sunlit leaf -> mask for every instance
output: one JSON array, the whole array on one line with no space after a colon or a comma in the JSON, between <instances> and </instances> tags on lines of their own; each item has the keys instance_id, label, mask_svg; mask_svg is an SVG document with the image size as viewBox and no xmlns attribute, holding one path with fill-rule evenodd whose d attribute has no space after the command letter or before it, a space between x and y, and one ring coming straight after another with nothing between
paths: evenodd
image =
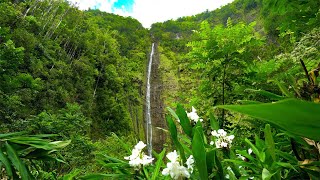
<instances>
[{"instance_id":1,"label":"sunlit leaf","mask_svg":"<svg viewBox=\"0 0 320 180\"><path fill-rule=\"evenodd\" d=\"M206 160L206 152L205 150L203 138L202 131L201 131L197 128L195 131L192 143L192 150L195 161L196 166L199 172L200 178L200 179L204 180L208 179L207 167Z\"/></svg>"},{"instance_id":2,"label":"sunlit leaf","mask_svg":"<svg viewBox=\"0 0 320 180\"><path fill-rule=\"evenodd\" d=\"M272 103L259 104L251 105L228 105L218 106L218 107L245 114L273 124L293 134L315 140L320 140L320 116L316 115L320 113L320 104L313 103L295 99L288 99Z\"/></svg>"},{"instance_id":3,"label":"sunlit leaf","mask_svg":"<svg viewBox=\"0 0 320 180\"><path fill-rule=\"evenodd\" d=\"M191 126L189 118L188 119L187 114L185 110L182 106L183 105L178 104L177 107L177 108L176 112L180 120L180 125L181 125L184 132L190 137L192 137L192 126Z\"/></svg>"}]
</instances>

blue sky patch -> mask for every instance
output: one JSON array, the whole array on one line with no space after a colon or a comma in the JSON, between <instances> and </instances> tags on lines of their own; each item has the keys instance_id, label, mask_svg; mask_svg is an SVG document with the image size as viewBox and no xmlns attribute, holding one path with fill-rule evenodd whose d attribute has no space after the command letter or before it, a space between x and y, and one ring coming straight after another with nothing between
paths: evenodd
<instances>
[{"instance_id":1,"label":"blue sky patch","mask_svg":"<svg viewBox=\"0 0 320 180\"><path fill-rule=\"evenodd\" d=\"M99 9L101 7L101 3L98 3L92 7L89 8L93 9Z\"/></svg>"},{"instance_id":2,"label":"blue sky patch","mask_svg":"<svg viewBox=\"0 0 320 180\"><path fill-rule=\"evenodd\" d=\"M124 8L127 12L132 12L134 1L135 0L119 0L113 4L113 8L116 9L122 9L123 6Z\"/></svg>"}]
</instances>

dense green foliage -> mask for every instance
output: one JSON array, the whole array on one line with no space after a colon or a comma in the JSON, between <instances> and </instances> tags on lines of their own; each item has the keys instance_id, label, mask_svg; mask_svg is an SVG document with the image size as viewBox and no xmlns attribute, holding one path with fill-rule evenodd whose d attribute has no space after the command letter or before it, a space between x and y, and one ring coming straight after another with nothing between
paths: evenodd
<instances>
[{"instance_id":1,"label":"dense green foliage","mask_svg":"<svg viewBox=\"0 0 320 180\"><path fill-rule=\"evenodd\" d=\"M160 173L166 166L165 154L170 151L177 150L180 163L186 164L192 154L195 160L194 171L189 177L195 179L223 179L227 176L231 179L247 179L253 177L257 179L302 179L319 177L319 138L318 113L320 98L319 72L320 68L320 0L239 0L213 11L153 24L150 30L144 28L137 20L95 10L81 11L62 0L1 0L0 5L0 167L0 178L43 179L71 179L75 177L86 179L131 178L154 179L170 179ZM163 88L161 96L165 106L178 107L174 110L169 108L170 115L166 117L169 136L172 142L161 152L154 152L155 164L134 170L123 157L132 152L131 147L137 140L144 139L143 124L145 72L152 40L156 44L160 59L159 72ZM224 129L235 136L232 147L216 148L209 142L217 138L208 136L212 130ZM204 121L193 122L186 111L195 106ZM248 147L253 150L253 154L247 152ZM239 159L237 155L244 157L246 161ZM246 104L242 105L229 105L225 104Z\"/></svg>"},{"instance_id":2,"label":"dense green foliage","mask_svg":"<svg viewBox=\"0 0 320 180\"><path fill-rule=\"evenodd\" d=\"M93 161L93 152L95 148L93 140L104 139L113 132L122 135L130 135L136 133L137 129L142 127L141 123L143 107L143 90L145 66L148 59L148 54L151 41L147 30L136 20L94 10L83 12L71 6L65 1L8 1L0 2L0 65L1 69L0 78L0 116L1 120L0 127L0 133L22 131L34 134L42 133L59 135L59 139L72 140L71 144L62 152L68 165L64 165L55 168L57 173L65 173L77 167L85 167L87 163Z\"/></svg>"}]
</instances>

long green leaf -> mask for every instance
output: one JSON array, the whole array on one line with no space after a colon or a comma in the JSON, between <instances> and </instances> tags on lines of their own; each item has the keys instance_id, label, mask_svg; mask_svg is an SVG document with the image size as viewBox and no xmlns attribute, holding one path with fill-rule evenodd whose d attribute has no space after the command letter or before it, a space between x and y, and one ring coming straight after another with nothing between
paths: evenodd
<instances>
[{"instance_id":1,"label":"long green leaf","mask_svg":"<svg viewBox=\"0 0 320 180\"><path fill-rule=\"evenodd\" d=\"M55 149L59 149L63 148L67 146L71 143L71 140L66 140L68 141L56 141L48 143L51 145L55 145L54 146Z\"/></svg>"},{"instance_id":2,"label":"long green leaf","mask_svg":"<svg viewBox=\"0 0 320 180\"><path fill-rule=\"evenodd\" d=\"M270 80L267 82L274 82L279 88L283 94L289 98L293 98L294 96L292 93L291 94L287 88L286 88L284 83L277 80Z\"/></svg>"},{"instance_id":3,"label":"long green leaf","mask_svg":"<svg viewBox=\"0 0 320 180\"><path fill-rule=\"evenodd\" d=\"M293 99L288 99L272 103L259 104L251 105L228 105L218 106L218 107L245 114L265 121L273 124L293 134L315 140L320 140L320 118L319 114L320 110L320 104Z\"/></svg>"},{"instance_id":4,"label":"long green leaf","mask_svg":"<svg viewBox=\"0 0 320 180\"><path fill-rule=\"evenodd\" d=\"M264 130L265 138L265 142L267 147L267 151L271 156L273 160L273 161L277 161L276 156L275 148L275 144L272 136L271 129L269 124L268 123L265 127L265 132Z\"/></svg>"},{"instance_id":5,"label":"long green leaf","mask_svg":"<svg viewBox=\"0 0 320 180\"><path fill-rule=\"evenodd\" d=\"M11 161L13 165L19 172L22 180L29 180L30 178L28 170L24 163L21 160L16 152L8 142L6 142L5 144L6 150L7 148L8 157Z\"/></svg>"},{"instance_id":6,"label":"long green leaf","mask_svg":"<svg viewBox=\"0 0 320 180\"><path fill-rule=\"evenodd\" d=\"M209 115L210 119L210 125L212 130L216 130L220 129L219 126L219 124L214 115L211 111Z\"/></svg>"},{"instance_id":7,"label":"long green leaf","mask_svg":"<svg viewBox=\"0 0 320 180\"><path fill-rule=\"evenodd\" d=\"M204 143L202 135L203 135L198 128L196 128L193 139L192 144L192 150L196 165L199 172L200 178L202 180L207 180L208 178L208 174L206 160L206 153L204 145Z\"/></svg>"},{"instance_id":8,"label":"long green leaf","mask_svg":"<svg viewBox=\"0 0 320 180\"><path fill-rule=\"evenodd\" d=\"M246 89L245 91L253 92L259 94L268 98L272 100L281 100L285 99L285 97L278 95L264 90L258 89L260 90L250 89Z\"/></svg>"},{"instance_id":9,"label":"long green leaf","mask_svg":"<svg viewBox=\"0 0 320 180\"><path fill-rule=\"evenodd\" d=\"M156 180L158 177L160 170L160 168L163 163L163 158L165 154L166 150L165 147L159 155L158 159L156 163L156 166L152 174L151 180Z\"/></svg>"},{"instance_id":10,"label":"long green leaf","mask_svg":"<svg viewBox=\"0 0 320 180\"><path fill-rule=\"evenodd\" d=\"M120 163L127 164L127 162L122 160L120 160L116 158L103 154L97 154L98 158L103 160L107 160L110 161L114 163Z\"/></svg>"},{"instance_id":11,"label":"long green leaf","mask_svg":"<svg viewBox=\"0 0 320 180\"><path fill-rule=\"evenodd\" d=\"M25 134L25 132L13 132L15 133L10 133L0 134L0 139L8 138L9 136L9 138L12 137L19 136Z\"/></svg>"},{"instance_id":12,"label":"long green leaf","mask_svg":"<svg viewBox=\"0 0 320 180\"><path fill-rule=\"evenodd\" d=\"M178 150L180 154L181 159L182 157L183 162L186 162L186 158L185 155L184 150L178 139L177 130L176 126L171 117L170 116L166 116L166 118L170 134L173 142Z\"/></svg>"},{"instance_id":13,"label":"long green leaf","mask_svg":"<svg viewBox=\"0 0 320 180\"><path fill-rule=\"evenodd\" d=\"M169 107L167 107L167 109L171 114L177 121L181 121L180 120L178 116L175 112L174 110Z\"/></svg>"},{"instance_id":14,"label":"long green leaf","mask_svg":"<svg viewBox=\"0 0 320 180\"><path fill-rule=\"evenodd\" d=\"M192 126L191 126L189 118L188 119L187 114L185 110L182 106L183 105L178 104L177 107L177 108L176 112L180 120L180 125L181 125L184 132L190 137L192 137Z\"/></svg>"},{"instance_id":15,"label":"long green leaf","mask_svg":"<svg viewBox=\"0 0 320 180\"><path fill-rule=\"evenodd\" d=\"M11 165L8 159L5 155L1 150L0 148L0 161L4 164L7 174L8 177L12 177L13 175Z\"/></svg>"},{"instance_id":16,"label":"long green leaf","mask_svg":"<svg viewBox=\"0 0 320 180\"><path fill-rule=\"evenodd\" d=\"M54 149L54 145L52 144L50 144L49 140L40 139L36 137L21 136L19 137L15 137L8 140L9 141L17 144L21 144L36 147L34 148L39 148L47 150L52 150Z\"/></svg>"},{"instance_id":17,"label":"long green leaf","mask_svg":"<svg viewBox=\"0 0 320 180\"><path fill-rule=\"evenodd\" d=\"M208 174L211 174L212 172L212 170L215 164L215 159L214 161L215 156L215 152L216 151L212 150L208 152L207 151L206 158L207 168Z\"/></svg>"}]
</instances>

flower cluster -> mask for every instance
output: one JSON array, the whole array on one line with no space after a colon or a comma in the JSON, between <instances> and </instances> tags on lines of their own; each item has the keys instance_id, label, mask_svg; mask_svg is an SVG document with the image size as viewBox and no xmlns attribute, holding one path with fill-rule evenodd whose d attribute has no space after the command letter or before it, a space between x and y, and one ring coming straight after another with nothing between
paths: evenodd
<instances>
[{"instance_id":1,"label":"flower cluster","mask_svg":"<svg viewBox=\"0 0 320 180\"><path fill-rule=\"evenodd\" d=\"M142 141L139 141L138 144L136 144L133 150L131 155L127 157L124 157L124 159L129 160L129 165L133 167L137 170L141 167L141 165L145 166L151 164L154 159L154 158L151 157L144 154L142 151L143 148L146 147L146 143L145 145Z\"/></svg>"},{"instance_id":2,"label":"flower cluster","mask_svg":"<svg viewBox=\"0 0 320 180\"><path fill-rule=\"evenodd\" d=\"M227 136L227 132L222 129L220 129L217 131L215 130L211 132L212 136L216 137L216 138L215 142L211 141L210 144L211 145L215 144L216 146L216 148L225 148L229 147L230 149L233 138L234 140L234 135Z\"/></svg>"},{"instance_id":3,"label":"flower cluster","mask_svg":"<svg viewBox=\"0 0 320 180\"><path fill-rule=\"evenodd\" d=\"M170 174L171 178L176 179L177 179L180 177L184 177L189 178L191 173L193 172L193 166L194 160L192 155L188 158L186 162L187 168L180 164L179 162L180 158L175 149L173 152L168 153L166 157L171 161L167 163L167 166L164 170L163 168L162 174L166 176Z\"/></svg>"},{"instance_id":4,"label":"flower cluster","mask_svg":"<svg viewBox=\"0 0 320 180\"><path fill-rule=\"evenodd\" d=\"M196 124L199 120L201 122L204 120L200 118L196 112L196 110L192 105L192 111L188 113L187 111L187 114L188 118L195 122Z\"/></svg>"}]
</instances>

